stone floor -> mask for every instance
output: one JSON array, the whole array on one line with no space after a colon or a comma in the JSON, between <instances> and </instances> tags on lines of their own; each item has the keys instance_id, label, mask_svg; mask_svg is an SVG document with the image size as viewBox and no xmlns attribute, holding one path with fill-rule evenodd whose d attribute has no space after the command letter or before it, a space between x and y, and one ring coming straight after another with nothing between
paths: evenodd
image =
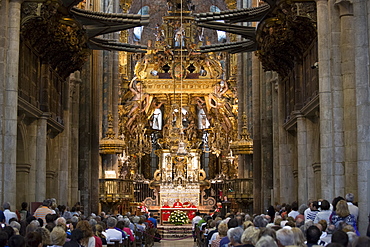
<instances>
[{"instance_id":1,"label":"stone floor","mask_svg":"<svg viewBox=\"0 0 370 247\"><path fill-rule=\"evenodd\" d=\"M195 247L197 246L195 242L194 244L193 238L187 238L189 239L175 240L170 240L172 241L166 240L162 240L158 243L157 241L154 245L154 247Z\"/></svg>"}]
</instances>

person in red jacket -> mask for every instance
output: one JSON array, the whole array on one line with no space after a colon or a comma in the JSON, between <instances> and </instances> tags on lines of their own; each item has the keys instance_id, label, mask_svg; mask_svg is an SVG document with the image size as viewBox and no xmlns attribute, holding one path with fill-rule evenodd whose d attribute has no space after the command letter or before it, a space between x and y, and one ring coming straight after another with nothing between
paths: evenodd
<instances>
[{"instance_id":1,"label":"person in red jacket","mask_svg":"<svg viewBox=\"0 0 370 247\"><path fill-rule=\"evenodd\" d=\"M191 220L195 217L196 213L197 210L189 210L187 214L187 215L189 219L189 221L193 221ZM196 209L197 208L191 201L188 207L188 208L192 208Z\"/></svg>"},{"instance_id":2,"label":"person in red jacket","mask_svg":"<svg viewBox=\"0 0 370 247\"><path fill-rule=\"evenodd\" d=\"M169 210L162 210L162 222L164 222L168 221L171 211ZM163 208L170 208L170 205L169 207L167 200L162 207Z\"/></svg>"},{"instance_id":3,"label":"person in red jacket","mask_svg":"<svg viewBox=\"0 0 370 247\"><path fill-rule=\"evenodd\" d=\"M176 199L176 201L173 206L173 208L183 208L183 205L180 201L180 199Z\"/></svg>"}]
</instances>

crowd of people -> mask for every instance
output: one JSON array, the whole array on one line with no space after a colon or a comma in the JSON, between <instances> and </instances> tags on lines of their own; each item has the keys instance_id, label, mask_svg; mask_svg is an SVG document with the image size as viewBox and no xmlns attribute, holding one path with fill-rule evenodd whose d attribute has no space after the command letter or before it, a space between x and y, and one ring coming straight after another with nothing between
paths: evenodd
<instances>
[{"instance_id":1,"label":"crowd of people","mask_svg":"<svg viewBox=\"0 0 370 247\"><path fill-rule=\"evenodd\" d=\"M358 208L354 202L354 195L350 192L344 198L340 196L333 199L331 203L328 200L322 199L315 201L309 201L307 205L303 204L299 206L297 202L293 202L289 204L270 206L267 210L266 214L256 215L250 215L242 213L229 213L224 216L217 212L212 215L201 215L198 211L192 222L194 242L200 247L228 247L232 246L247 247L282 247L286 246L309 247L315 246L342 247L355 247L370 246L370 233L360 237L357 226L358 216Z\"/></svg>"},{"instance_id":2,"label":"crowd of people","mask_svg":"<svg viewBox=\"0 0 370 247\"><path fill-rule=\"evenodd\" d=\"M0 210L0 247L100 247L112 244L119 243L123 246L153 246L154 244L157 225L157 220L147 214L140 215L132 215L129 213L125 215L106 215L103 211L99 216L93 213L87 217L80 211L80 207L78 203L70 210L64 206L57 206L55 200L46 199L35 211L31 216L27 203L22 203L22 210L11 211L10 204L6 202L3 205L3 211Z\"/></svg>"}]
</instances>

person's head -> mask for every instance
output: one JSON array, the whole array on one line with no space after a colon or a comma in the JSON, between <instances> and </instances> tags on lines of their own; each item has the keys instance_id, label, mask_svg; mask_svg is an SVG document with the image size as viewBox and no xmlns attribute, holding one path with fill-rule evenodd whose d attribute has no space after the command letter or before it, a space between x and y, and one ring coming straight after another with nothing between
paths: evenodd
<instances>
[{"instance_id":1,"label":"person's head","mask_svg":"<svg viewBox=\"0 0 370 247\"><path fill-rule=\"evenodd\" d=\"M257 243L260 231L260 230L252 226L246 228L243 233L241 238L241 242L244 244L250 244L255 245Z\"/></svg>"},{"instance_id":2,"label":"person's head","mask_svg":"<svg viewBox=\"0 0 370 247\"><path fill-rule=\"evenodd\" d=\"M10 203L8 202L4 202L3 205L4 210L9 209L10 211Z\"/></svg>"},{"instance_id":3,"label":"person's head","mask_svg":"<svg viewBox=\"0 0 370 247\"><path fill-rule=\"evenodd\" d=\"M233 228L238 227L238 222L236 218L232 218L228 221L227 225L228 223L228 227L229 229Z\"/></svg>"},{"instance_id":4,"label":"person's head","mask_svg":"<svg viewBox=\"0 0 370 247\"><path fill-rule=\"evenodd\" d=\"M57 215L55 214L47 214L45 217L46 224L47 223L55 223L53 222L57 219Z\"/></svg>"},{"instance_id":5,"label":"person's head","mask_svg":"<svg viewBox=\"0 0 370 247\"><path fill-rule=\"evenodd\" d=\"M84 238L88 238L93 236L94 235L93 232L92 228L88 222L89 221L83 220L82 220L78 222L76 228L77 228L83 231L84 235Z\"/></svg>"},{"instance_id":6,"label":"person's head","mask_svg":"<svg viewBox=\"0 0 370 247\"><path fill-rule=\"evenodd\" d=\"M42 239L42 245L51 245L51 239L49 230L45 229L47 228L38 227L36 230L36 232L37 232L41 235Z\"/></svg>"},{"instance_id":7,"label":"person's head","mask_svg":"<svg viewBox=\"0 0 370 247\"><path fill-rule=\"evenodd\" d=\"M298 202L294 201L291 205L291 209L295 211L298 211Z\"/></svg>"},{"instance_id":8,"label":"person's head","mask_svg":"<svg viewBox=\"0 0 370 247\"><path fill-rule=\"evenodd\" d=\"M22 202L21 207L21 209L26 210L28 206L28 203L26 202Z\"/></svg>"},{"instance_id":9,"label":"person's head","mask_svg":"<svg viewBox=\"0 0 370 247\"><path fill-rule=\"evenodd\" d=\"M319 209L319 205L318 201L313 201L310 206L311 210L315 210L315 211Z\"/></svg>"},{"instance_id":10,"label":"person's head","mask_svg":"<svg viewBox=\"0 0 370 247\"><path fill-rule=\"evenodd\" d=\"M321 210L329 210L330 208L330 204L327 200L323 200L322 202L321 200L321 206L320 204Z\"/></svg>"},{"instance_id":11,"label":"person's head","mask_svg":"<svg viewBox=\"0 0 370 247\"><path fill-rule=\"evenodd\" d=\"M8 246L11 247L25 247L26 242L25 241L24 237L20 235L13 235L8 241Z\"/></svg>"},{"instance_id":12,"label":"person's head","mask_svg":"<svg viewBox=\"0 0 370 247\"><path fill-rule=\"evenodd\" d=\"M299 214L304 215L304 211L309 207L305 204L301 204L298 209Z\"/></svg>"},{"instance_id":13,"label":"person's head","mask_svg":"<svg viewBox=\"0 0 370 247\"><path fill-rule=\"evenodd\" d=\"M294 239L294 235L293 233L290 229L284 228L279 230L276 233L277 242L279 246L295 245Z\"/></svg>"},{"instance_id":14,"label":"person's head","mask_svg":"<svg viewBox=\"0 0 370 247\"><path fill-rule=\"evenodd\" d=\"M347 195L346 193L345 200L348 202L354 202L354 194L352 193L348 193Z\"/></svg>"},{"instance_id":15,"label":"person's head","mask_svg":"<svg viewBox=\"0 0 370 247\"><path fill-rule=\"evenodd\" d=\"M224 237L227 236L228 228L227 223L225 222L221 222L218 226L218 232L220 237Z\"/></svg>"},{"instance_id":16,"label":"person's head","mask_svg":"<svg viewBox=\"0 0 370 247\"><path fill-rule=\"evenodd\" d=\"M51 201L49 199L45 199L42 204L42 206L50 207L49 206L51 205Z\"/></svg>"},{"instance_id":17,"label":"person's head","mask_svg":"<svg viewBox=\"0 0 370 247\"><path fill-rule=\"evenodd\" d=\"M258 241L255 246L256 247L278 247L277 243L276 242L271 236L265 235L266 236L262 236Z\"/></svg>"},{"instance_id":18,"label":"person's head","mask_svg":"<svg viewBox=\"0 0 370 247\"><path fill-rule=\"evenodd\" d=\"M80 229L76 229L72 231L71 234L71 241L75 241L79 243L81 243L81 241L84 237L84 234L82 230Z\"/></svg>"},{"instance_id":19,"label":"person's head","mask_svg":"<svg viewBox=\"0 0 370 247\"><path fill-rule=\"evenodd\" d=\"M3 229L3 231L7 233L8 235L8 239L13 236L15 232L13 228L10 226L5 226Z\"/></svg>"},{"instance_id":20,"label":"person's head","mask_svg":"<svg viewBox=\"0 0 370 247\"><path fill-rule=\"evenodd\" d=\"M133 216L132 222L135 223L139 223L140 221L140 217L139 216L135 216L134 218Z\"/></svg>"},{"instance_id":21,"label":"person's head","mask_svg":"<svg viewBox=\"0 0 370 247\"><path fill-rule=\"evenodd\" d=\"M350 214L347 202L345 200L341 200L337 203L336 210L336 214L341 217L343 218L348 216Z\"/></svg>"},{"instance_id":22,"label":"person's head","mask_svg":"<svg viewBox=\"0 0 370 247\"><path fill-rule=\"evenodd\" d=\"M321 234L321 231L317 226L313 225L314 226L310 226L306 231L306 235L307 243L312 243L310 244L317 243L320 238Z\"/></svg>"},{"instance_id":23,"label":"person's head","mask_svg":"<svg viewBox=\"0 0 370 247\"><path fill-rule=\"evenodd\" d=\"M122 230L124 228L124 224L123 220L119 220L116 225L116 229L117 228Z\"/></svg>"},{"instance_id":24,"label":"person's head","mask_svg":"<svg viewBox=\"0 0 370 247\"><path fill-rule=\"evenodd\" d=\"M230 242L232 245L241 244L241 238L244 231L241 227L237 227L229 229L227 233L227 237L229 238Z\"/></svg>"},{"instance_id":25,"label":"person's head","mask_svg":"<svg viewBox=\"0 0 370 247\"><path fill-rule=\"evenodd\" d=\"M66 240L66 233L62 227L54 227L50 235L51 241L53 245L56 245L63 246Z\"/></svg>"},{"instance_id":26,"label":"person's head","mask_svg":"<svg viewBox=\"0 0 370 247\"><path fill-rule=\"evenodd\" d=\"M276 229L275 231L272 227L268 227L266 228L265 228L260 231L259 238L261 238L263 236L269 236L273 238L275 241L276 239Z\"/></svg>"},{"instance_id":27,"label":"person's head","mask_svg":"<svg viewBox=\"0 0 370 247\"><path fill-rule=\"evenodd\" d=\"M292 227L291 231L292 231L294 235L295 245L302 246L303 246L306 240L303 233L300 229L296 227Z\"/></svg>"},{"instance_id":28,"label":"person's head","mask_svg":"<svg viewBox=\"0 0 370 247\"><path fill-rule=\"evenodd\" d=\"M257 215L253 220L253 223L255 227L266 227L266 226L268 223L266 219L262 216L261 215Z\"/></svg>"},{"instance_id":29,"label":"person's head","mask_svg":"<svg viewBox=\"0 0 370 247\"><path fill-rule=\"evenodd\" d=\"M331 240L332 243L338 243L344 245L342 246L347 246L349 241L348 235L344 232L344 231L339 230L335 231L332 235Z\"/></svg>"},{"instance_id":30,"label":"person's head","mask_svg":"<svg viewBox=\"0 0 370 247\"><path fill-rule=\"evenodd\" d=\"M6 232L2 231L0 231L0 247L5 247L7 245L8 239L8 234Z\"/></svg>"},{"instance_id":31,"label":"person's head","mask_svg":"<svg viewBox=\"0 0 370 247\"><path fill-rule=\"evenodd\" d=\"M332 202L333 207L333 211L336 211L336 208L337 204L340 200L344 200L344 198L340 196L339 196L335 198L334 198Z\"/></svg>"},{"instance_id":32,"label":"person's head","mask_svg":"<svg viewBox=\"0 0 370 247\"><path fill-rule=\"evenodd\" d=\"M165 200L164 205L167 206L169 205L167 200L166 202Z\"/></svg>"},{"instance_id":33,"label":"person's head","mask_svg":"<svg viewBox=\"0 0 370 247\"><path fill-rule=\"evenodd\" d=\"M355 240L352 246L355 247L366 247L370 246L370 238L366 236L360 236L359 238Z\"/></svg>"},{"instance_id":34,"label":"person's head","mask_svg":"<svg viewBox=\"0 0 370 247\"><path fill-rule=\"evenodd\" d=\"M27 232L25 239L26 247L41 247L42 245L42 238L40 234L41 233L35 232L29 232L28 234Z\"/></svg>"},{"instance_id":35,"label":"person's head","mask_svg":"<svg viewBox=\"0 0 370 247\"><path fill-rule=\"evenodd\" d=\"M318 222L318 226L319 224L321 226L321 230L322 232L326 231L327 227L327 221L325 220L321 220Z\"/></svg>"}]
</instances>

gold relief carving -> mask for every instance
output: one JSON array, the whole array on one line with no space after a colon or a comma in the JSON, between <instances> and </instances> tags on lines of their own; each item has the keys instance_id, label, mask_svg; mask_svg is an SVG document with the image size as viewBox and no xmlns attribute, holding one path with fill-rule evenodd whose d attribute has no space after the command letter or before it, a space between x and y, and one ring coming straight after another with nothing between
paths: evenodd
<instances>
[{"instance_id":1,"label":"gold relief carving","mask_svg":"<svg viewBox=\"0 0 370 247\"><path fill-rule=\"evenodd\" d=\"M232 0L227 0L224 2L226 2L228 9L233 10L231 9L236 9L237 7L236 3L238 3L236 1Z\"/></svg>"},{"instance_id":2,"label":"gold relief carving","mask_svg":"<svg viewBox=\"0 0 370 247\"><path fill-rule=\"evenodd\" d=\"M120 0L120 7L123 11L123 13L127 13L128 9L131 7L132 1L133 0Z\"/></svg>"},{"instance_id":3,"label":"gold relief carving","mask_svg":"<svg viewBox=\"0 0 370 247\"><path fill-rule=\"evenodd\" d=\"M279 75L283 77L287 76L294 66L294 61L302 56L312 42L317 36L316 26L313 20L310 18L302 16L297 16L292 5L288 4L287 2L283 2L278 8L276 16L265 20L259 24L257 31L257 41L260 48L256 53L258 57L261 61L264 69L267 71L271 70L276 71Z\"/></svg>"},{"instance_id":4,"label":"gold relief carving","mask_svg":"<svg viewBox=\"0 0 370 247\"><path fill-rule=\"evenodd\" d=\"M123 30L125 31L121 31L120 34L120 42L124 43L128 43L128 30Z\"/></svg>"},{"instance_id":5,"label":"gold relief carving","mask_svg":"<svg viewBox=\"0 0 370 247\"><path fill-rule=\"evenodd\" d=\"M52 66L62 78L66 78L73 72L80 69L87 59L90 54L90 50L88 49L86 44L87 40L85 33L80 26L75 20L65 17L62 13L58 12L59 3L51 1L43 4L42 3L40 16L31 16L23 18L21 26L21 34L23 39L29 42L34 49L38 52L40 56Z\"/></svg>"},{"instance_id":6,"label":"gold relief carving","mask_svg":"<svg viewBox=\"0 0 370 247\"><path fill-rule=\"evenodd\" d=\"M206 94L212 92L214 88L213 85L219 81L215 79L203 80L188 80L186 79L181 82L183 83L174 83L173 79L166 80L164 79L147 79L143 81L146 87L146 92L150 94L163 94L173 93L174 89L180 90L184 93L199 93L199 90Z\"/></svg>"}]
</instances>

